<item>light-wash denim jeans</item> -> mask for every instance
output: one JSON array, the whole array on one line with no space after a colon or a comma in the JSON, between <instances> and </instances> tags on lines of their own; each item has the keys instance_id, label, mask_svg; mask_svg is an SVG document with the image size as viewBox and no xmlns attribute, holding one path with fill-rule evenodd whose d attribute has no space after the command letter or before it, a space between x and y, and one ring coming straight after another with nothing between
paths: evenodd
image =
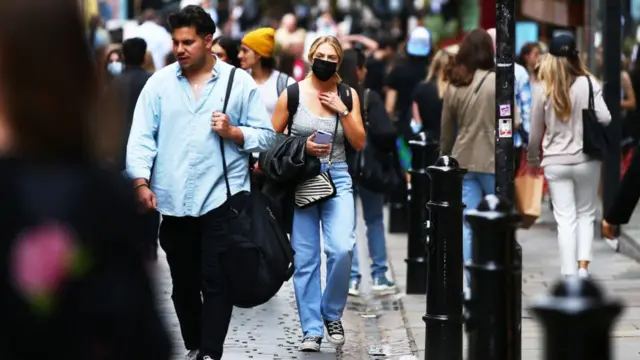
<instances>
[{"instance_id":1,"label":"light-wash denim jeans","mask_svg":"<svg viewBox=\"0 0 640 360\"><path fill-rule=\"evenodd\" d=\"M463 203L467 206L466 207L463 214L466 215L468 211L476 209L485 195L495 194L495 175L490 173L468 172L463 179L462 196ZM472 243L473 235L470 227L466 221L463 221L463 260L465 264L471 259L472 251ZM467 286L469 283L469 275L467 272Z\"/></svg>"},{"instance_id":2,"label":"light-wash denim jeans","mask_svg":"<svg viewBox=\"0 0 640 360\"><path fill-rule=\"evenodd\" d=\"M351 262L355 245L354 220L354 202L351 177L346 162L333 163L330 173L336 188L336 196L318 205L294 210L293 224L291 240L295 253L294 258L295 270L293 278L297 304L304 337L323 336L324 332L323 319L332 321L341 319L347 302ZM321 283L321 256L320 233L321 228L324 241L324 251L327 257L327 273L325 290L323 294ZM322 164L322 170L326 171L326 164Z\"/></svg>"},{"instance_id":3,"label":"light-wash denim jeans","mask_svg":"<svg viewBox=\"0 0 640 360\"><path fill-rule=\"evenodd\" d=\"M374 193L356 184L354 185L354 199L359 197L362 203L362 207L363 215L367 229L366 234L368 242L369 254L372 261L371 272L372 279L385 275L388 269L387 264L387 258L383 208L384 206L384 194ZM359 266L357 244L354 248L354 252L351 270L351 279L359 281L361 277ZM356 232L357 220L357 211L354 210L354 232ZM355 200L353 209L357 208Z\"/></svg>"}]
</instances>

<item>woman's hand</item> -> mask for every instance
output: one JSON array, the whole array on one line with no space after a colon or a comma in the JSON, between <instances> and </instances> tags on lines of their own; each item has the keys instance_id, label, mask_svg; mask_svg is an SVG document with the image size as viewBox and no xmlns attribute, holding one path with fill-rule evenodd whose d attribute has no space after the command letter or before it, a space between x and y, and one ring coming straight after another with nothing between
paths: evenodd
<instances>
[{"instance_id":1,"label":"woman's hand","mask_svg":"<svg viewBox=\"0 0 640 360\"><path fill-rule=\"evenodd\" d=\"M339 97L337 93L333 92L321 92L317 95L321 104L335 112L337 114L341 114L348 110L346 106Z\"/></svg>"},{"instance_id":2,"label":"woman's hand","mask_svg":"<svg viewBox=\"0 0 640 360\"><path fill-rule=\"evenodd\" d=\"M313 156L319 157L323 157L328 155L330 151L331 145L329 144L318 144L313 141L316 137L316 132L307 139L306 146L306 153Z\"/></svg>"}]
</instances>

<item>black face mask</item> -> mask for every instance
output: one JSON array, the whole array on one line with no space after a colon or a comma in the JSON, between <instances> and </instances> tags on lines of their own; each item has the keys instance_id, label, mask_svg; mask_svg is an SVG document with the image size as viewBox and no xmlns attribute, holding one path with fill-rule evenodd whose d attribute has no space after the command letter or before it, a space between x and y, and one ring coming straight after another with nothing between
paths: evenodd
<instances>
[{"instance_id":1,"label":"black face mask","mask_svg":"<svg viewBox=\"0 0 640 360\"><path fill-rule=\"evenodd\" d=\"M312 71L315 76L321 81L328 81L336 73L337 69L337 63L320 59L314 59L312 67Z\"/></svg>"}]
</instances>

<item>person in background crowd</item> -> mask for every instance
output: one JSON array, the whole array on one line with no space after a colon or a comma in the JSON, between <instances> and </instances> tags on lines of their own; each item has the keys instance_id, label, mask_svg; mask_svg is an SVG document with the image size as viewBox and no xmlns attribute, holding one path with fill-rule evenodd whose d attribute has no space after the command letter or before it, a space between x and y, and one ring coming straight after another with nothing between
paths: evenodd
<instances>
[{"instance_id":1,"label":"person in background crowd","mask_svg":"<svg viewBox=\"0 0 640 360\"><path fill-rule=\"evenodd\" d=\"M604 101L600 84L588 71L579 56L574 39L568 35L560 35L552 38L549 48L549 53L540 65L539 79L544 83L544 87L539 87L533 97L531 124L531 140L528 147L528 162L533 168L533 174L539 174L539 166L544 167L544 174L548 182L555 219L557 223L561 265L561 273L566 276L577 275L581 277L589 277L588 267L590 263L596 213L599 177L593 174L600 174L601 162L584 154L582 146L583 118L582 111L589 107L589 81L593 89L595 112L598 121L605 126L611 122L611 116ZM540 163L540 148L542 144L542 159Z\"/></svg>"},{"instance_id":2,"label":"person in background crowd","mask_svg":"<svg viewBox=\"0 0 640 360\"><path fill-rule=\"evenodd\" d=\"M165 65L165 58L167 54L171 52L171 47L172 41L171 34L163 27L159 24L160 20L153 9L146 9L141 16L141 25L136 28L132 33L131 37L138 37L143 39L147 43L147 47L152 56L155 69L162 69Z\"/></svg>"},{"instance_id":3,"label":"person in background crowd","mask_svg":"<svg viewBox=\"0 0 640 360\"><path fill-rule=\"evenodd\" d=\"M143 39L137 38L133 38L125 41L122 45L122 50L124 65L125 66L122 74L115 78L107 92L110 100L114 103L120 104L122 113L113 115L123 119L124 123L122 126L122 130L118 136L122 141L120 143L120 149L117 150L118 158L114 160L116 168L123 173L126 169L126 143L129 136L134 114L135 107L142 89L151 75L143 66L146 50L146 43ZM145 230L145 238L150 245L150 258L157 259L157 240L160 217L157 211L150 211L143 214L139 220Z\"/></svg>"},{"instance_id":4,"label":"person in background crowd","mask_svg":"<svg viewBox=\"0 0 640 360\"><path fill-rule=\"evenodd\" d=\"M116 77L121 74L124 68L123 57L121 49L113 49L107 54L106 59L106 70L108 75L108 79L112 79Z\"/></svg>"},{"instance_id":5,"label":"person in background crowd","mask_svg":"<svg viewBox=\"0 0 640 360\"><path fill-rule=\"evenodd\" d=\"M0 359L7 360L43 359L53 357L70 360L102 359L106 360L171 359L171 343L157 308L150 271L142 251L136 204L129 186L120 174L101 167L96 140L103 136L102 125L94 116L96 102L102 91L76 0L33 0L28 2L0 1L0 173L0 295ZM43 42L37 47L46 54L55 54L43 67L40 59L31 52L33 38ZM15 71L24 68L30 71Z\"/></svg>"},{"instance_id":6,"label":"person in background crowd","mask_svg":"<svg viewBox=\"0 0 640 360\"><path fill-rule=\"evenodd\" d=\"M384 36L377 39L378 47L372 54L368 56L366 65L367 71L364 86L374 91L384 100L384 84L387 73L392 57L397 51L397 42L392 36Z\"/></svg>"},{"instance_id":7,"label":"person in background crowd","mask_svg":"<svg viewBox=\"0 0 640 360\"><path fill-rule=\"evenodd\" d=\"M158 210L163 217L160 229L160 244L166 253L173 284L172 296L185 346L188 350L187 359L218 360L222 358L223 347L231 318L233 306L228 291L228 276L220 261L224 247L232 243L229 225L234 217L232 209L243 209L246 204L243 196L233 196L250 190L248 153L265 151L272 145L275 135L256 84L246 72L236 71L226 113L221 113L232 66L217 59L210 50L217 25L201 7L188 6L168 18L174 41L173 50L179 62L155 72L143 89L136 107L127 149L127 170L140 203L148 211ZM226 162L231 198L227 198L220 148L221 140L226 148Z\"/></svg>"},{"instance_id":8,"label":"person in background crowd","mask_svg":"<svg viewBox=\"0 0 640 360\"><path fill-rule=\"evenodd\" d=\"M521 161L529 140L530 116L530 110L532 97L530 80L531 76L528 70L523 66L514 62L515 84L515 104L521 120L521 125L516 129L514 129L513 142L514 140L514 171L516 174L521 165ZM492 39L495 53L496 49L496 28L487 30Z\"/></svg>"},{"instance_id":9,"label":"person in background crowd","mask_svg":"<svg viewBox=\"0 0 640 360\"><path fill-rule=\"evenodd\" d=\"M217 38L213 41L212 52L221 60L236 67L240 67L239 54L239 47L238 42L229 37L223 36Z\"/></svg>"},{"instance_id":10,"label":"person in background crowd","mask_svg":"<svg viewBox=\"0 0 640 360\"><path fill-rule=\"evenodd\" d=\"M322 171L328 171L336 188L336 195L320 203L303 208L295 208L291 236L291 241L295 254L294 259L295 271L293 277L297 303L303 335L303 341L299 348L303 352L319 352L324 332L323 327L327 328L327 340L338 347L345 343L345 334L341 320L347 301L349 285L349 275L355 241L353 229L355 216L351 176L348 171L347 156L355 151L362 150L365 144L365 132L361 118L359 97L355 89L350 88L353 107L350 112L337 92L341 80L336 71L345 57L339 40L333 36L323 36L316 39L310 49L308 60L312 65L312 71L305 80L299 83L299 107L293 118L290 135L308 138L305 149L309 155L318 157L322 164ZM272 119L276 132L283 133L287 127L289 116L286 92L279 97ZM327 261L327 277L324 294L321 285L321 258L320 233L321 227ZM332 133L334 145L314 143L318 130Z\"/></svg>"},{"instance_id":11,"label":"person in background crowd","mask_svg":"<svg viewBox=\"0 0 640 360\"><path fill-rule=\"evenodd\" d=\"M242 69L249 70L259 89L269 117L272 116L278 98L287 86L295 82L292 78L276 69L276 61L274 57L275 47L274 34L275 32L273 28L261 28L246 34L243 39L238 57L240 60L240 65Z\"/></svg>"},{"instance_id":12,"label":"person in background crowd","mask_svg":"<svg viewBox=\"0 0 640 360\"><path fill-rule=\"evenodd\" d=\"M354 201L359 197L362 203L362 210L366 226L369 254L372 261L371 272L371 277L373 281L372 290L381 293L395 292L396 287L394 283L388 279L386 275L388 270L385 231L384 224L384 193L376 193L368 190L355 181L353 185ZM339 74L344 83L357 90L359 98L363 99L361 104L363 120L366 124L368 146L374 146L379 144L381 140L372 138L380 133L380 125L375 133L371 128L383 122L388 124L387 128L393 129L393 124L386 111L379 95L369 89L363 88L364 80L367 72L365 55L361 50L351 49L344 52L344 59L339 70ZM354 248L349 288L349 295L360 296L361 275L359 265L357 244ZM393 149L395 145L395 136L388 136L387 147ZM354 232L356 231L357 219L354 224ZM368 91L368 96L363 95ZM354 207L356 217L357 212ZM366 113L367 119L364 118Z\"/></svg>"},{"instance_id":13,"label":"person in background crowd","mask_svg":"<svg viewBox=\"0 0 640 360\"><path fill-rule=\"evenodd\" d=\"M528 74L530 74L530 80L534 82L535 78L533 75L534 70L540 61L541 49L539 43L535 42L531 42L524 44L520 51L520 54L518 59L518 63L526 69Z\"/></svg>"},{"instance_id":14,"label":"person in background crowd","mask_svg":"<svg viewBox=\"0 0 640 360\"><path fill-rule=\"evenodd\" d=\"M619 189L612 203L611 208L605 211L602 223L602 232L604 237L611 240L616 239L619 226L629 223L631 218L640 198L640 170L640 156L636 155L640 152L640 145L636 144L635 149L635 154L632 158L628 168L623 178Z\"/></svg>"},{"instance_id":15,"label":"person in background crowd","mask_svg":"<svg viewBox=\"0 0 640 360\"><path fill-rule=\"evenodd\" d=\"M290 54L294 56L302 56L301 51L292 47L296 44L303 44L306 34L305 30L297 27L297 20L295 14L288 13L283 16L280 23L280 27L276 31L274 36L276 44L282 52Z\"/></svg>"},{"instance_id":16,"label":"person in background crowd","mask_svg":"<svg viewBox=\"0 0 640 360\"><path fill-rule=\"evenodd\" d=\"M466 36L460 45L459 52L455 57L453 66L449 67L446 74L450 84L444 92L441 125L440 147L442 155L449 155L457 159L462 167L469 170L463 180L462 196L466 212L477 208L484 195L495 194L495 96L494 49L491 36L483 29L475 29ZM463 232L463 259L465 264L471 257L473 234L468 224L464 221Z\"/></svg>"},{"instance_id":17,"label":"person in background crowd","mask_svg":"<svg viewBox=\"0 0 640 360\"><path fill-rule=\"evenodd\" d=\"M443 97L449 83L445 72L453 61L459 49L459 45L452 45L437 52L430 66L428 74L425 81L417 86L413 94L412 114L415 125L414 132L423 131L427 133L429 138L439 140L440 133Z\"/></svg>"},{"instance_id":18,"label":"person in background crowd","mask_svg":"<svg viewBox=\"0 0 640 360\"><path fill-rule=\"evenodd\" d=\"M411 33L407 41L406 48L407 58L395 64L389 73L386 79L386 108L389 114L393 119L401 124L403 129L408 127L410 119L411 101L411 95L416 87L422 80L426 78L429 61L428 57L431 52L431 34L425 27L417 27Z\"/></svg>"}]
</instances>

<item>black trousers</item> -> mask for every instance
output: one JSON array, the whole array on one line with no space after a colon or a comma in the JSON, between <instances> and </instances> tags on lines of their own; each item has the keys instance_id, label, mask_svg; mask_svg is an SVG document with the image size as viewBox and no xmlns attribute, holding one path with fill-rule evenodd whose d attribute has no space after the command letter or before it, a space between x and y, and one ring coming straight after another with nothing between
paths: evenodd
<instances>
[{"instance_id":1,"label":"black trousers","mask_svg":"<svg viewBox=\"0 0 640 360\"><path fill-rule=\"evenodd\" d=\"M605 210L605 218L608 223L615 225L623 225L628 223L640 199L640 146L635 146L634 153L631 162L623 178L610 208Z\"/></svg>"},{"instance_id":2,"label":"black trousers","mask_svg":"<svg viewBox=\"0 0 640 360\"><path fill-rule=\"evenodd\" d=\"M199 359L207 355L215 359L222 359L223 347L231 318L233 306L228 291L228 276L220 261L221 254L232 241L229 230L235 214L229 209L229 204L226 204L200 217L176 217L164 216L160 228L160 245L166 253L173 284L172 298L180 325L183 339L188 350L200 350ZM232 204L236 209L241 210L242 204Z\"/></svg>"}]
</instances>

